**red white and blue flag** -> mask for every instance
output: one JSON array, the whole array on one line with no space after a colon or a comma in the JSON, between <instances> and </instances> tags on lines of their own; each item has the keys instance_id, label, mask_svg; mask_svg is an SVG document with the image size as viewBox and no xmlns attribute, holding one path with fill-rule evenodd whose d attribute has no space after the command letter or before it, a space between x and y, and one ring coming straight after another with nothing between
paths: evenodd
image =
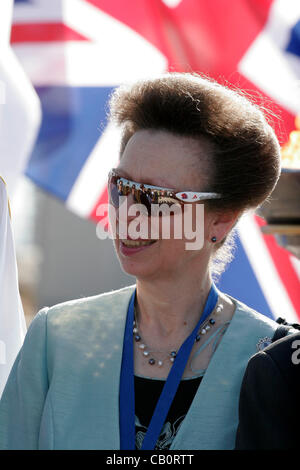
<instances>
[{"instance_id":1,"label":"red white and blue flag","mask_svg":"<svg viewBox=\"0 0 300 470\"><path fill-rule=\"evenodd\" d=\"M61 199L69 209L81 216L97 221L96 210L100 202L107 202L106 179L108 171L118 160L119 133L107 123L106 106L109 95L116 86L167 71L196 71L208 74L222 83L228 83L258 94L259 100L269 106L273 103L275 112L280 115L276 130L281 143L285 143L294 125L295 116L300 113L300 2L292 0L141 0L15 0L11 44L40 97L43 114L41 129L34 149L25 172L35 183ZM278 245L272 235L262 235L260 228L262 220L250 214L240 223L235 258L219 283L219 288L271 317L282 316L293 322L300 319L299 261Z\"/></svg>"}]
</instances>

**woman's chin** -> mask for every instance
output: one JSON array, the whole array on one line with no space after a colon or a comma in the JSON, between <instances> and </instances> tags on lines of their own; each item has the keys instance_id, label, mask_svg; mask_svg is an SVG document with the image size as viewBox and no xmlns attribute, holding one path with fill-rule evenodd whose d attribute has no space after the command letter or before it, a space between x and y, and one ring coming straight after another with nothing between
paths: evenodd
<instances>
[{"instance_id":1,"label":"woman's chin","mask_svg":"<svg viewBox=\"0 0 300 470\"><path fill-rule=\"evenodd\" d=\"M132 262L128 262L125 260L119 258L120 264L123 271L127 274L140 279L145 279L149 278L149 279L153 277L153 275L156 271L155 267L143 264L139 264Z\"/></svg>"},{"instance_id":2,"label":"woman's chin","mask_svg":"<svg viewBox=\"0 0 300 470\"><path fill-rule=\"evenodd\" d=\"M124 243L120 240L115 243L116 252L123 271L128 274L137 277L148 277L152 275L156 271L155 262L156 257L155 252L157 241L151 244L142 246L136 245L129 246L129 245Z\"/></svg>"}]
</instances>

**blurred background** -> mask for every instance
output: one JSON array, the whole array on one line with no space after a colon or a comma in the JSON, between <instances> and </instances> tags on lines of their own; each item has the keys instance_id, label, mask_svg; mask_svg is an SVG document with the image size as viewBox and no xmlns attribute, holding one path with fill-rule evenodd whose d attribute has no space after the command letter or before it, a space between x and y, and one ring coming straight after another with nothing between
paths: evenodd
<instances>
[{"instance_id":1,"label":"blurred background","mask_svg":"<svg viewBox=\"0 0 300 470\"><path fill-rule=\"evenodd\" d=\"M300 2L291 0L116 0L6 0L0 4L0 77L3 103L0 107L0 175L6 180L11 208L21 295L27 326L40 308L75 298L94 295L135 283L134 279L121 271L110 239L100 240L96 235L97 224L105 228L107 219L96 215L96 207L107 200L106 179L109 170L118 160L119 133L107 123L107 102L111 93L118 85L167 71L194 71L210 75L221 83L244 89L257 102L270 110L269 115L282 147L283 174L272 202L255 214L251 214L242 220L238 228L234 260L220 279L218 287L268 316L275 318L282 316L293 322L300 319L299 259L300 217L299 203L300 147L300 49Z\"/></svg>"}]
</instances>

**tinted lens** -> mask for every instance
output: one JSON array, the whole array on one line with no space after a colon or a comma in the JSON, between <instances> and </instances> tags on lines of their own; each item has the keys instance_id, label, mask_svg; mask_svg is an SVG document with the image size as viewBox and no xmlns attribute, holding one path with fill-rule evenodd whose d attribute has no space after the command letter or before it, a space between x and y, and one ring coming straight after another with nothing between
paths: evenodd
<instances>
[{"instance_id":1,"label":"tinted lens","mask_svg":"<svg viewBox=\"0 0 300 470\"><path fill-rule=\"evenodd\" d=\"M144 188L142 184L140 189L135 187L135 184L129 185L123 180L115 174L111 174L109 178L108 187L109 197L110 201L115 208L119 208L119 196L127 196L131 194L135 203L142 204L146 207L149 216L151 216L151 206L152 204L160 206L159 216L163 216L165 211L167 216L170 212L166 209L164 212L164 208L170 207L178 204L177 210L181 210L181 206L175 198L165 195L165 190L160 191L149 189L151 188Z\"/></svg>"},{"instance_id":2,"label":"tinted lens","mask_svg":"<svg viewBox=\"0 0 300 470\"><path fill-rule=\"evenodd\" d=\"M117 185L117 178L113 176L109 179L108 190L109 195L109 199L113 206L117 208L119 207L119 193Z\"/></svg>"},{"instance_id":3,"label":"tinted lens","mask_svg":"<svg viewBox=\"0 0 300 470\"><path fill-rule=\"evenodd\" d=\"M139 191L139 195L138 196L140 200L140 203L144 205L146 208L148 212L148 215L151 215L151 201L152 201L148 194L141 190L137 190Z\"/></svg>"}]
</instances>

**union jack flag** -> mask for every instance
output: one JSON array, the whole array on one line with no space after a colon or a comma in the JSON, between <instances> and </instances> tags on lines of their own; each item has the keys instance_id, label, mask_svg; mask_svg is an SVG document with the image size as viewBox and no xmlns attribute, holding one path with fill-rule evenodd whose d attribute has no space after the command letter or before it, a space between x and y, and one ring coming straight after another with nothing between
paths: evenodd
<instances>
[{"instance_id":1,"label":"union jack flag","mask_svg":"<svg viewBox=\"0 0 300 470\"><path fill-rule=\"evenodd\" d=\"M106 178L109 169L116 163L118 154L118 132L106 121L106 103L111 92L117 85L166 71L196 71L205 73L223 83L228 83L253 92L257 92L260 101L274 106L275 113L281 115L275 129L281 142L285 142L289 133L294 127L295 116L300 113L300 3L292 0L143 0L45 0L15 0L11 43L41 100L43 116L40 132L25 173L37 184L62 200L68 208L83 217L97 221L96 210L99 204L107 201ZM300 319L299 261L276 242L273 236L261 234L260 226L265 222L257 216L249 215L239 225L235 259L220 280L219 288L270 317L282 316L291 321Z\"/></svg>"}]
</instances>

